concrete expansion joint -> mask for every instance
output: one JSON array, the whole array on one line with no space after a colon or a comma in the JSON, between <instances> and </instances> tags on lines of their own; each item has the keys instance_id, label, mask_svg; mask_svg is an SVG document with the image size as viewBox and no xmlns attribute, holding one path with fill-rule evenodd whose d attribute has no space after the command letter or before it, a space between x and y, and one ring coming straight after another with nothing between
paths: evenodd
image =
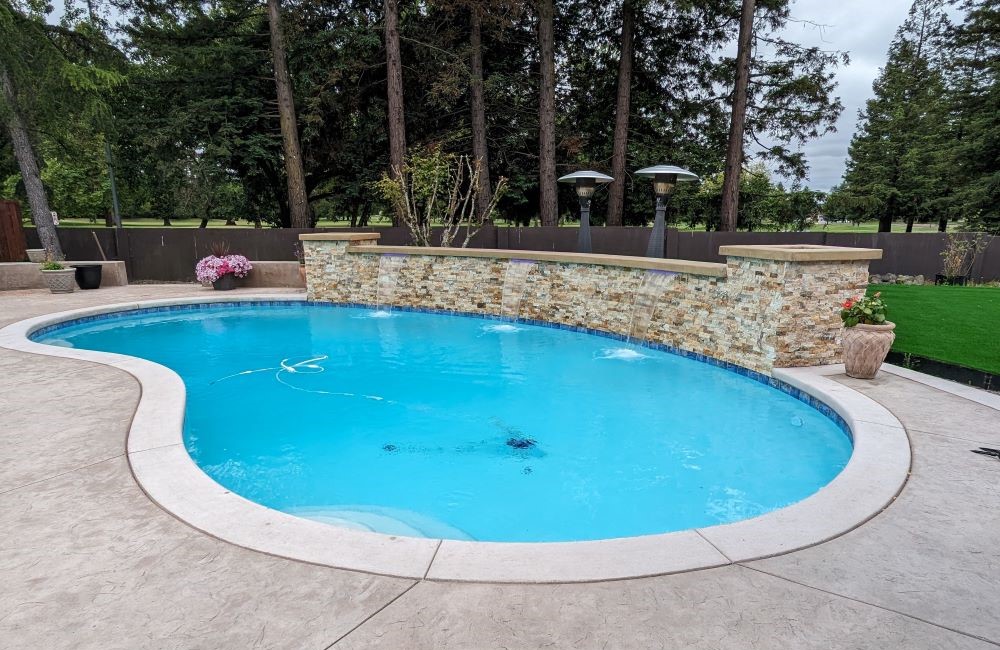
<instances>
[{"instance_id":1,"label":"concrete expansion joint","mask_svg":"<svg viewBox=\"0 0 1000 650\"><path fill-rule=\"evenodd\" d=\"M742 568L752 571L820 593L862 605L874 608L900 616L953 633L984 642L1000 647L1000 641L994 640L987 637L966 632L956 628L931 621L931 620L908 613L899 609L881 605L870 600L861 599L835 591L810 584L742 563L737 563Z\"/></svg>"},{"instance_id":2,"label":"concrete expansion joint","mask_svg":"<svg viewBox=\"0 0 1000 650\"><path fill-rule=\"evenodd\" d=\"M92 468L96 466L125 456L125 452L114 455L61 472L32 481L1 491L0 496L7 495L28 487L35 486L42 483L87 469Z\"/></svg>"}]
</instances>

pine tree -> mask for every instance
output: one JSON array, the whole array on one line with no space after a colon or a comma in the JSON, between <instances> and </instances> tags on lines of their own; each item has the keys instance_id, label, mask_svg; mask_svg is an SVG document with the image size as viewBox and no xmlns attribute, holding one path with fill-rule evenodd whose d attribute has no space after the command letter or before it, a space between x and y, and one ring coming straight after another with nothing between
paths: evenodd
<instances>
[{"instance_id":1,"label":"pine tree","mask_svg":"<svg viewBox=\"0 0 1000 650\"><path fill-rule=\"evenodd\" d=\"M949 105L954 128L947 141L945 157L952 192L943 202L950 215L962 219L968 227L1000 234L1000 0L968 0L961 6L966 13L963 22L948 34L949 58Z\"/></svg>"},{"instance_id":2,"label":"pine tree","mask_svg":"<svg viewBox=\"0 0 1000 650\"><path fill-rule=\"evenodd\" d=\"M850 205L868 218L879 218L879 232L889 232L894 221L905 218L909 232L915 219L939 219L941 210L939 200L944 190L940 160L943 133L949 122L944 117L945 108L944 81L941 68L942 40L948 26L942 0L916 0L890 46L888 61L873 84L874 95L860 115L857 131L851 143L843 186L838 191L838 200Z\"/></svg>"}]
</instances>

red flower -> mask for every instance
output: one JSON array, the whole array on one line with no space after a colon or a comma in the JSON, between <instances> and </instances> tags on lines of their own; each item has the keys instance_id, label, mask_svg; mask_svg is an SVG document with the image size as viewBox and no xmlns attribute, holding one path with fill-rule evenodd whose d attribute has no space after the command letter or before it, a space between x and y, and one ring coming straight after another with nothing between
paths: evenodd
<instances>
[{"instance_id":1,"label":"red flower","mask_svg":"<svg viewBox=\"0 0 1000 650\"><path fill-rule=\"evenodd\" d=\"M854 300L849 298L843 303L842 302L842 307L845 309L849 309L853 306L854 302Z\"/></svg>"}]
</instances>

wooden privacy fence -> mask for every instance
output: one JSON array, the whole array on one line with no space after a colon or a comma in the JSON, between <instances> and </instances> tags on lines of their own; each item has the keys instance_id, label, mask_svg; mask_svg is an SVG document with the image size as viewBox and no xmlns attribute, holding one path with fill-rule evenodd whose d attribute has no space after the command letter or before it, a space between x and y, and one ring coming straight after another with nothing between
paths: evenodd
<instances>
[{"instance_id":1,"label":"wooden privacy fence","mask_svg":"<svg viewBox=\"0 0 1000 650\"><path fill-rule=\"evenodd\" d=\"M26 239L25 234L21 226L22 220L19 203L11 200L0 200L0 262L18 262L26 260Z\"/></svg>"},{"instance_id":2,"label":"wooden privacy fence","mask_svg":"<svg viewBox=\"0 0 1000 650\"><path fill-rule=\"evenodd\" d=\"M63 228L58 232L68 260L100 260L95 234L109 259L124 259L131 281L193 282L195 262L210 253L212 242L227 242L232 252L243 254L252 260L294 260L299 234L303 232L348 232L348 229L258 229L224 228L136 228L116 230L105 228ZM665 256L669 258L716 262L725 261L718 253L719 246L734 244L815 244L883 249L883 259L871 263L870 272L878 274L922 275L931 280L941 271L941 253L947 242L947 235L939 233L703 232L682 232L668 228L665 241ZM575 251L578 232L576 228L542 227L488 227L483 228L470 243L470 247L549 251ZM652 229L638 227L593 227L593 253L643 256ZM976 261L970 275L977 281L1000 280L1000 237L994 237ZM380 244L405 246L411 242L407 228L362 228L353 230L381 232ZM38 238L33 228L25 228L29 247L39 247Z\"/></svg>"}]
</instances>

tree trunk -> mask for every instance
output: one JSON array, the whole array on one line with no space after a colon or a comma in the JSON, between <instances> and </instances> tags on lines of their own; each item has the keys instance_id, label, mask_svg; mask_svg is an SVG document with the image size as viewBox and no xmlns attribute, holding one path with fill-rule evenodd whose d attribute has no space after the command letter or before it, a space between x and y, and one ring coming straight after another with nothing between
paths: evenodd
<instances>
[{"instance_id":1,"label":"tree trunk","mask_svg":"<svg viewBox=\"0 0 1000 650\"><path fill-rule=\"evenodd\" d=\"M165 227L171 227L172 225L171 219L169 216L166 216L162 217L162 225Z\"/></svg>"},{"instance_id":2,"label":"tree trunk","mask_svg":"<svg viewBox=\"0 0 1000 650\"><path fill-rule=\"evenodd\" d=\"M947 231L948 218L944 217L939 219L938 224L938 231L943 233Z\"/></svg>"},{"instance_id":3,"label":"tree trunk","mask_svg":"<svg viewBox=\"0 0 1000 650\"><path fill-rule=\"evenodd\" d=\"M539 184L540 198L539 213L542 226L558 226L558 205L556 185L555 146L555 68L553 24L554 0L540 0L538 6L538 32L540 56L539 148Z\"/></svg>"},{"instance_id":4,"label":"tree trunk","mask_svg":"<svg viewBox=\"0 0 1000 650\"><path fill-rule=\"evenodd\" d=\"M19 112L15 90L7 69L0 62L0 85L2 89L3 97L8 109L7 121L12 146L21 174L27 195L33 221L35 225L42 245L48 258L61 261L64 257L40 175L37 159L27 128Z\"/></svg>"},{"instance_id":5,"label":"tree trunk","mask_svg":"<svg viewBox=\"0 0 1000 650\"><path fill-rule=\"evenodd\" d=\"M880 216L879 221L878 232L891 232L891 228L895 215L895 196L890 196L884 211Z\"/></svg>"},{"instance_id":6,"label":"tree trunk","mask_svg":"<svg viewBox=\"0 0 1000 650\"><path fill-rule=\"evenodd\" d=\"M470 93L473 159L480 161L481 170L476 197L476 215L485 222L490 217L486 212L492 195L486 127L485 107L483 86L482 42L481 38L482 24L481 7L475 3L470 10L470 41L471 55L470 68L471 74Z\"/></svg>"},{"instance_id":7,"label":"tree trunk","mask_svg":"<svg viewBox=\"0 0 1000 650\"><path fill-rule=\"evenodd\" d=\"M607 226L622 226L623 216L628 127L630 114L630 102L633 50L633 33L634 11L632 0L623 0L622 12L621 48L618 75L618 80L611 174L614 180L610 185L610 191L607 218Z\"/></svg>"},{"instance_id":8,"label":"tree trunk","mask_svg":"<svg viewBox=\"0 0 1000 650\"><path fill-rule=\"evenodd\" d=\"M199 224L198 228L203 229L207 228L208 223L209 221L208 217L202 217L202 218Z\"/></svg>"},{"instance_id":9,"label":"tree trunk","mask_svg":"<svg viewBox=\"0 0 1000 650\"><path fill-rule=\"evenodd\" d=\"M905 232L910 233L913 231L914 218L912 216L907 218L906 223L906 227Z\"/></svg>"},{"instance_id":10,"label":"tree trunk","mask_svg":"<svg viewBox=\"0 0 1000 650\"><path fill-rule=\"evenodd\" d=\"M288 72L284 39L280 19L280 0L267 0L272 58L277 94L277 102L283 142L283 147L291 225L297 228L309 228L312 217L306 187L300 143L297 128L297 121L290 77Z\"/></svg>"},{"instance_id":11,"label":"tree trunk","mask_svg":"<svg viewBox=\"0 0 1000 650\"><path fill-rule=\"evenodd\" d=\"M389 176L396 179L404 167L406 147L404 103L398 23L398 0L384 0L384 34L386 53L389 142ZM398 210L393 219L393 226L399 226L403 222Z\"/></svg>"},{"instance_id":12,"label":"tree trunk","mask_svg":"<svg viewBox=\"0 0 1000 650\"><path fill-rule=\"evenodd\" d=\"M744 153L743 149L751 54L751 45L755 6L755 0L743 0L742 4L736 61L736 74L734 86L732 112L724 172L724 180L722 194L721 218L720 231L735 231L737 227L739 200L739 189Z\"/></svg>"}]
</instances>

